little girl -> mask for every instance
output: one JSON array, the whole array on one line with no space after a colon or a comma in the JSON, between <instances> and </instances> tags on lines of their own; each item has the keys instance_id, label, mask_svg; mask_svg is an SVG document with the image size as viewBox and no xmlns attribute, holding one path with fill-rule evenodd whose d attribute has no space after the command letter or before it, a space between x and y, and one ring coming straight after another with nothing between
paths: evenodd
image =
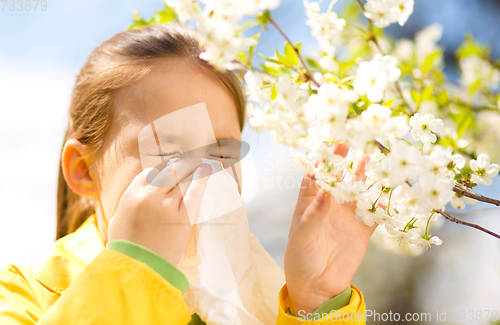
<instances>
[{"instance_id":1,"label":"little girl","mask_svg":"<svg viewBox=\"0 0 500 325\"><path fill-rule=\"evenodd\" d=\"M0 270L0 324L206 324L215 323L189 311L182 295L191 286L178 264L184 256L195 229L186 222L187 212L183 203L187 195L203 192L212 167L201 160L209 157L182 157L175 162L175 168L161 170L143 169L138 142L138 132L158 118L199 103L205 103L216 139L240 140L244 122L245 104L240 76L234 72L217 70L198 57L203 47L197 32L189 28L170 25L159 25L140 29L134 29L116 35L95 49L81 69L72 92L68 127L62 152L58 188L57 239L49 255L37 267L22 267L10 265ZM283 324L322 323L365 324L365 305L361 291L350 283L364 257L373 228L356 220L353 205L340 205L330 196L325 195L306 173L303 180L292 222L284 261L286 282L274 298L279 300L279 306L270 312L272 318L254 314L261 324ZM162 174L175 175L176 183L169 187L149 185L145 178ZM355 178L363 179L366 159L356 161ZM185 130L180 143L198 131L187 124L179 127ZM347 155L348 145L335 144L332 149L335 154ZM264 261L270 258L257 243L256 250ZM180 186L183 181L188 181L188 193L182 193ZM256 300L255 305L265 304Z\"/></svg>"}]
</instances>

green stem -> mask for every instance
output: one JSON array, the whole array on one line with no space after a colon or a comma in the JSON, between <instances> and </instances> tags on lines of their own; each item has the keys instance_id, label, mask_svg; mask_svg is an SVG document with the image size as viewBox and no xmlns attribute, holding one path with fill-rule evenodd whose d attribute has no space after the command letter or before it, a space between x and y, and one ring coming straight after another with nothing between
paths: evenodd
<instances>
[{"instance_id":1,"label":"green stem","mask_svg":"<svg viewBox=\"0 0 500 325\"><path fill-rule=\"evenodd\" d=\"M428 226L430 221L432 217L435 213L436 212L432 212L429 218L428 219L427 224L426 222L425 235L426 237L428 233Z\"/></svg>"},{"instance_id":2,"label":"green stem","mask_svg":"<svg viewBox=\"0 0 500 325\"><path fill-rule=\"evenodd\" d=\"M386 214L390 215L389 210L391 201L392 195L394 188L392 188L389 196L388 204L386 208Z\"/></svg>"}]
</instances>

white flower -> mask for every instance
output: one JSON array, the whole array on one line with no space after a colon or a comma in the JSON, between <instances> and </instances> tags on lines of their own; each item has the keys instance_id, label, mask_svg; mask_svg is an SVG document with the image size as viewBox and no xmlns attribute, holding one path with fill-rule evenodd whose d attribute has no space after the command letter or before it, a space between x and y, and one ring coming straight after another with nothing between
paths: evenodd
<instances>
[{"instance_id":1,"label":"white flower","mask_svg":"<svg viewBox=\"0 0 500 325\"><path fill-rule=\"evenodd\" d=\"M421 191L421 195L423 199L423 202L429 210L437 209L435 210L444 209L445 205L451 201L454 195L452 182L444 176L436 176L430 173L425 174L420 176L418 182L413 186L419 186Z\"/></svg>"},{"instance_id":2,"label":"white flower","mask_svg":"<svg viewBox=\"0 0 500 325\"><path fill-rule=\"evenodd\" d=\"M394 13L395 11L397 18L398 16L398 23L400 26L404 26L404 25L407 21L409 17L413 12L414 4L414 0L393 0L392 2Z\"/></svg>"},{"instance_id":3,"label":"white flower","mask_svg":"<svg viewBox=\"0 0 500 325\"><path fill-rule=\"evenodd\" d=\"M391 151L387 156L387 158L380 161L371 161L367 164L366 171L367 176L382 183L387 186L392 187L404 182L415 178L418 174L420 167L422 156L419 150L412 146L402 141L396 143L391 147Z\"/></svg>"},{"instance_id":4,"label":"white flower","mask_svg":"<svg viewBox=\"0 0 500 325\"><path fill-rule=\"evenodd\" d=\"M384 140L392 140L398 138L403 138L407 133L410 129L407 118L403 116L396 116L388 119L384 126L382 127L381 132Z\"/></svg>"},{"instance_id":5,"label":"white flower","mask_svg":"<svg viewBox=\"0 0 500 325\"><path fill-rule=\"evenodd\" d=\"M194 0L166 0L165 2L167 6L173 8L175 11L181 22L185 22L185 21L195 17L197 13L195 9L195 5Z\"/></svg>"},{"instance_id":6,"label":"white flower","mask_svg":"<svg viewBox=\"0 0 500 325\"><path fill-rule=\"evenodd\" d=\"M253 70L249 70L245 73L244 77L246 88L246 93L253 102L262 103L270 99L267 91L262 89L263 83L263 78L261 74L251 71Z\"/></svg>"},{"instance_id":7,"label":"white flower","mask_svg":"<svg viewBox=\"0 0 500 325\"><path fill-rule=\"evenodd\" d=\"M269 10L273 10L279 7L280 4L280 0L249 0L251 1L246 1L244 2L248 2L250 8L251 8L249 16L255 14L255 12ZM241 1L237 0L237 4L241 4Z\"/></svg>"},{"instance_id":8,"label":"white flower","mask_svg":"<svg viewBox=\"0 0 500 325\"><path fill-rule=\"evenodd\" d=\"M335 73L338 72L339 68L339 64L330 56L328 55L324 55L319 61L319 63L325 70L330 71Z\"/></svg>"},{"instance_id":9,"label":"white flower","mask_svg":"<svg viewBox=\"0 0 500 325\"><path fill-rule=\"evenodd\" d=\"M461 169L465 166L465 158L459 154L454 154L451 158L456 168Z\"/></svg>"},{"instance_id":10,"label":"white flower","mask_svg":"<svg viewBox=\"0 0 500 325\"><path fill-rule=\"evenodd\" d=\"M275 9L279 6L280 2L279 0L249 0L245 1L237 0L202 0L206 5L206 11L209 12L215 9L219 13L225 16L232 17L236 20L240 18L244 15L252 16L257 14L257 12L267 10L267 9L271 10Z\"/></svg>"},{"instance_id":11,"label":"white flower","mask_svg":"<svg viewBox=\"0 0 500 325\"><path fill-rule=\"evenodd\" d=\"M402 26L404 25L413 11L414 4L414 0L368 0L365 6L365 16L371 19L376 26L380 28L384 28L388 26L393 23L398 22Z\"/></svg>"},{"instance_id":12,"label":"white flower","mask_svg":"<svg viewBox=\"0 0 500 325\"><path fill-rule=\"evenodd\" d=\"M232 70L242 66L234 62L237 55L241 52L245 51L248 47L256 44L258 42L252 37L241 37L232 32L227 31L236 31L238 27L237 21L226 16L222 16L219 11L215 10L213 14L205 13L197 15L197 28L204 36L205 42L204 44L205 50L200 53L199 57L204 60L221 69L227 69Z\"/></svg>"},{"instance_id":13,"label":"white flower","mask_svg":"<svg viewBox=\"0 0 500 325\"><path fill-rule=\"evenodd\" d=\"M237 55L242 52L246 51L248 47L257 44L255 37L245 37L239 34L240 26L238 22L245 14L253 13L256 9L243 5L238 0L205 0L206 5L202 11L196 13L197 30L203 35L205 50L200 53L199 57L220 69L227 69L231 70L241 68L241 65L234 61ZM178 1L172 3L186 12L186 18L190 14L186 11L188 7L177 4Z\"/></svg>"},{"instance_id":14,"label":"white flower","mask_svg":"<svg viewBox=\"0 0 500 325\"><path fill-rule=\"evenodd\" d=\"M310 3L306 0L303 1L306 11L307 18L306 24L311 27L311 33L318 41L321 48L329 55L334 55L334 48L332 41L338 40L346 23L344 19L339 18L335 12L319 13L320 9L319 4L315 2Z\"/></svg>"},{"instance_id":15,"label":"white flower","mask_svg":"<svg viewBox=\"0 0 500 325\"><path fill-rule=\"evenodd\" d=\"M431 54L439 49L437 42L441 39L443 28L439 23L435 23L416 33L415 38L415 52L417 61L419 65L422 65L427 57ZM442 56L439 56L432 65L437 66L441 64L442 60Z\"/></svg>"},{"instance_id":16,"label":"white flower","mask_svg":"<svg viewBox=\"0 0 500 325\"><path fill-rule=\"evenodd\" d=\"M275 100L282 106L284 110L288 112L292 112L296 114L302 114L304 109L297 101L297 97L299 92L299 88L295 85L289 77L283 75L278 78L276 83L275 88L277 92L277 96Z\"/></svg>"},{"instance_id":17,"label":"white flower","mask_svg":"<svg viewBox=\"0 0 500 325\"><path fill-rule=\"evenodd\" d=\"M391 166L391 174L389 180L388 185L392 186L414 179L418 174L421 167L422 155L419 150L403 141L399 141L391 146L391 151L388 156Z\"/></svg>"},{"instance_id":18,"label":"white flower","mask_svg":"<svg viewBox=\"0 0 500 325\"><path fill-rule=\"evenodd\" d=\"M410 41L412 40L405 38L401 38L403 39L399 39L396 43L396 46L394 52L394 56L400 61L407 61L411 60L413 55L414 47L413 41Z\"/></svg>"},{"instance_id":19,"label":"white flower","mask_svg":"<svg viewBox=\"0 0 500 325\"><path fill-rule=\"evenodd\" d=\"M367 95L369 100L372 102L378 102L382 100L384 92L389 82L396 82L401 74L401 70L397 68L397 62L396 58L389 55L381 56L380 54L376 54L373 60L362 62L357 69L357 75L353 85L355 91L361 95Z\"/></svg>"},{"instance_id":20,"label":"white flower","mask_svg":"<svg viewBox=\"0 0 500 325\"><path fill-rule=\"evenodd\" d=\"M477 160L470 160L470 166L473 172L471 179L473 182L478 184L481 183L487 186L492 185L492 178L496 176L499 172L499 165L494 163L490 165L490 157L486 154L480 154L477 158Z\"/></svg>"},{"instance_id":21,"label":"white flower","mask_svg":"<svg viewBox=\"0 0 500 325\"><path fill-rule=\"evenodd\" d=\"M362 150L366 154L370 155L378 151L378 148L375 141L376 135L371 127L364 122L360 117L348 118L345 124L346 136L346 140L351 144L357 149Z\"/></svg>"},{"instance_id":22,"label":"white flower","mask_svg":"<svg viewBox=\"0 0 500 325\"><path fill-rule=\"evenodd\" d=\"M368 0L365 6L365 16L373 21L376 26L380 28L384 28L397 21L399 17L397 15L392 9L390 1Z\"/></svg>"},{"instance_id":23,"label":"white flower","mask_svg":"<svg viewBox=\"0 0 500 325\"><path fill-rule=\"evenodd\" d=\"M457 208L464 209L466 204L470 204L473 205L477 203L477 200L464 196L459 196L458 192L457 194L456 192L455 195L451 201L450 203L452 206L452 207L456 209Z\"/></svg>"},{"instance_id":24,"label":"white flower","mask_svg":"<svg viewBox=\"0 0 500 325\"><path fill-rule=\"evenodd\" d=\"M362 221L368 226L372 226L376 223L380 225L386 225L390 227L394 227L394 222L395 220L391 218L392 217L387 214L386 214L384 210L379 207L377 207L375 212L373 213L367 210L366 209L367 212L360 215L362 217Z\"/></svg>"},{"instance_id":25,"label":"white flower","mask_svg":"<svg viewBox=\"0 0 500 325\"><path fill-rule=\"evenodd\" d=\"M436 119L432 114L426 114L422 116L418 113L415 113L410 119L409 123L412 128L411 134L415 140L419 140L426 144L434 143L437 139L435 133L438 133L442 131L444 127L443 123L441 119Z\"/></svg>"},{"instance_id":26,"label":"white flower","mask_svg":"<svg viewBox=\"0 0 500 325\"><path fill-rule=\"evenodd\" d=\"M254 128L258 130L261 130L265 123L266 119L266 115L264 111L260 109L254 109L250 112L249 124Z\"/></svg>"},{"instance_id":27,"label":"white flower","mask_svg":"<svg viewBox=\"0 0 500 325\"><path fill-rule=\"evenodd\" d=\"M471 55L464 58L460 59L460 68L462 72L462 82L469 87L479 80L483 83L494 85L500 83L500 70L496 69L487 61L477 55Z\"/></svg>"},{"instance_id":28,"label":"white flower","mask_svg":"<svg viewBox=\"0 0 500 325\"><path fill-rule=\"evenodd\" d=\"M366 124L379 131L379 132L386 123L391 116L392 112L388 107L383 105L377 104L371 104L366 110L361 113L361 118Z\"/></svg>"},{"instance_id":29,"label":"white flower","mask_svg":"<svg viewBox=\"0 0 500 325\"><path fill-rule=\"evenodd\" d=\"M433 244L438 246L442 244L442 240L439 237L435 236L430 237L432 238L427 239L423 237L418 238L416 242L416 244L423 247L427 249L430 249L431 245Z\"/></svg>"},{"instance_id":30,"label":"white flower","mask_svg":"<svg viewBox=\"0 0 500 325\"><path fill-rule=\"evenodd\" d=\"M426 199L420 195L421 189L417 186L411 186L406 183L403 183L395 187L392 195L391 204L396 211L400 214L406 214L413 215L421 211L423 212L427 212L427 209L422 209L422 201Z\"/></svg>"},{"instance_id":31,"label":"white flower","mask_svg":"<svg viewBox=\"0 0 500 325\"><path fill-rule=\"evenodd\" d=\"M348 116L349 104L357 101L358 97L357 94L352 91L344 91L337 86L337 84L331 82L327 82L320 86L317 93L308 97L306 108L306 115L311 119L318 118L322 120L334 123L339 119L343 120Z\"/></svg>"},{"instance_id":32,"label":"white flower","mask_svg":"<svg viewBox=\"0 0 500 325\"><path fill-rule=\"evenodd\" d=\"M419 228L412 228L406 231L406 232L399 230L388 228L387 229L388 233L392 236L389 237L400 244L406 244L413 243L420 237L421 231Z\"/></svg>"},{"instance_id":33,"label":"white flower","mask_svg":"<svg viewBox=\"0 0 500 325\"><path fill-rule=\"evenodd\" d=\"M452 155L451 152L447 151L443 151L442 154L446 155L447 158L449 162L447 166L448 170L446 174L452 179L454 178L456 174L460 172L460 170L464 167L465 163L465 158L459 154L456 154Z\"/></svg>"},{"instance_id":34,"label":"white flower","mask_svg":"<svg viewBox=\"0 0 500 325\"><path fill-rule=\"evenodd\" d=\"M343 204L348 202L352 202L356 201L360 193L365 190L365 186L364 182L348 181L344 181L338 183L330 190L332 195L338 203Z\"/></svg>"},{"instance_id":35,"label":"white flower","mask_svg":"<svg viewBox=\"0 0 500 325\"><path fill-rule=\"evenodd\" d=\"M425 157L425 163L427 171L436 175L443 175L447 174L448 170L448 166L451 161L450 156L446 153L437 151L433 151L430 155Z\"/></svg>"}]
</instances>

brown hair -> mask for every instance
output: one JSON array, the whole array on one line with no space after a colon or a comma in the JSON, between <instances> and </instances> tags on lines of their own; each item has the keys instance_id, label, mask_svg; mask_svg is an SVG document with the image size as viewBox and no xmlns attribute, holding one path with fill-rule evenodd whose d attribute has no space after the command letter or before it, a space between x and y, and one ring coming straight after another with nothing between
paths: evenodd
<instances>
[{"instance_id":1,"label":"brown hair","mask_svg":"<svg viewBox=\"0 0 500 325\"><path fill-rule=\"evenodd\" d=\"M237 109L240 131L243 129L245 114L245 101L243 93L242 71L235 71L219 70L199 58L199 54L204 50L203 45L198 33L194 29L177 25L156 25L138 29L133 29L117 34L94 49L83 66L76 80L72 91L67 131L64 140L76 139L89 148L92 157L98 157L113 115L113 95L119 89L125 87L138 80L152 70L157 61L174 57L187 59L210 73L225 86L233 98ZM59 173L57 199L57 227L56 240L74 231L95 211L91 198L79 196L70 189L63 176L62 161L59 167Z\"/></svg>"}]
</instances>

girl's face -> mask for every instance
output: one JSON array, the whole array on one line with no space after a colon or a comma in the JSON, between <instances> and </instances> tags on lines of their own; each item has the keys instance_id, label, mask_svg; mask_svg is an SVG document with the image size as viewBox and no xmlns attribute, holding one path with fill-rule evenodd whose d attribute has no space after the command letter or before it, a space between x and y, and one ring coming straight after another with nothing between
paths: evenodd
<instances>
[{"instance_id":1,"label":"girl's face","mask_svg":"<svg viewBox=\"0 0 500 325\"><path fill-rule=\"evenodd\" d=\"M114 108L114 115L102 149L103 155L97 167L92 167L90 172L97 176L95 195L101 198L103 216L99 204L96 199L96 208L99 230L103 239L107 241L107 225L117 210L118 204L124 192L136 175L140 173L143 169L139 152L138 137L140 131L146 126L161 117L180 109L196 104L204 102L207 108L214 134L217 140L241 140L237 111L233 98L227 89L215 78L188 61L181 59L169 59L163 62L147 75L133 84L118 91L115 97ZM197 137L196 130L189 126L189 120L181 120L177 122L184 126L184 132L179 140L183 146L196 143ZM241 175L240 164L236 164L237 174Z\"/></svg>"}]
</instances>

